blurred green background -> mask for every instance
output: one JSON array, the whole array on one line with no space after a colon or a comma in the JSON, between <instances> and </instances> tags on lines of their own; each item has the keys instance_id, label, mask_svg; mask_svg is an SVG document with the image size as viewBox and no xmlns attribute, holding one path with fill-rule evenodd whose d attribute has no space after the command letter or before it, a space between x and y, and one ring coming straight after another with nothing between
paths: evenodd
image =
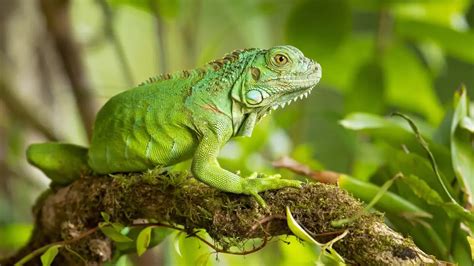
<instances>
[{"instance_id":1,"label":"blurred green background","mask_svg":"<svg viewBox=\"0 0 474 266\"><path fill-rule=\"evenodd\" d=\"M380 185L399 172L416 175L442 195L425 154L400 119L386 118L393 111L403 112L413 118L433 149L443 176L450 184L450 189L464 207L470 202L462 192L461 180L474 180L474 164L472 128L464 127L461 157L467 158L467 166L459 173L450 127L453 123L453 96L462 83L466 85L468 95L474 96L474 3L469 0L301 0L293 1L271 0L93 0L59 1L0 0L0 256L9 254L25 243L32 227L31 207L39 193L47 187L48 179L40 172L27 164L24 153L28 144L54 139L87 145L87 112L95 113L108 98L154 75L200 66L235 49L254 47L266 48L281 44L292 44L321 64L323 71L321 82L311 96L263 119L251 138L232 141L223 149L220 158L224 167L248 173L254 171L279 172L270 165L272 161L284 155L289 155L316 170L329 170L344 173L356 179ZM397 180L390 190L429 214L431 218L417 217L388 208L376 207L387 214L387 223L405 235L410 235L423 250L441 259L471 265L471 253L459 219L450 215L418 195L411 186ZM151 262L169 265L185 264L218 265L313 265L314 255L310 247L290 238L272 241L263 251L243 257L212 254L209 248L196 240L176 236L140 258L125 259L120 262L146 265ZM294 175L288 171L279 171L286 176ZM354 116L355 112L366 113L362 116ZM70 76L79 76L81 80L73 80ZM91 93L85 96L77 91Z\"/></svg>"}]
</instances>

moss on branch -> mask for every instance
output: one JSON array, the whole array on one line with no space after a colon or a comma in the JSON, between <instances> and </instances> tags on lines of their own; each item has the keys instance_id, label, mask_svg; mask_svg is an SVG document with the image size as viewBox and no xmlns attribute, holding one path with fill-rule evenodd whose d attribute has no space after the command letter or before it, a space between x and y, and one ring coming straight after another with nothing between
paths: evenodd
<instances>
[{"instance_id":1,"label":"moss on branch","mask_svg":"<svg viewBox=\"0 0 474 266\"><path fill-rule=\"evenodd\" d=\"M51 242L73 239L93 228L102 220L100 212L106 212L111 215L111 220L130 225L141 219L153 219L159 222L182 226L188 233L204 228L220 247L225 249L249 239L291 234L284 219L286 206L290 207L296 220L314 235L326 235L315 239L325 242L334 237L326 234L342 230L331 226L331 221L352 217L363 209L363 205L344 191L333 185L314 183L307 184L300 189L288 188L266 192L261 194L268 205L268 209L262 209L252 197L220 192L184 174L174 174L158 171L154 171L143 174L120 175L112 177L85 177L66 187L55 189L43 195L38 201L34 209L36 221L34 233L28 245L3 263L13 263L35 249ZM382 215L378 213L365 214L341 229L349 229L349 234L333 246L348 262L358 264L372 264L381 265L434 263L435 259L419 250L410 239L402 237L384 224ZM114 249L114 244L98 231L68 246L82 256L90 264L100 264L109 259ZM62 249L55 262L73 264L79 263L76 255ZM36 257L32 264L40 262Z\"/></svg>"}]
</instances>

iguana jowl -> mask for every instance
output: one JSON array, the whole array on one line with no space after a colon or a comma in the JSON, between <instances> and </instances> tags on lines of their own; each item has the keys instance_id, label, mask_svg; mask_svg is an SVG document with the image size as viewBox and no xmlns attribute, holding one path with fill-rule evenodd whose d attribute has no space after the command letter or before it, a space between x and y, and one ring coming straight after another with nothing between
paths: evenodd
<instances>
[{"instance_id":1,"label":"iguana jowl","mask_svg":"<svg viewBox=\"0 0 474 266\"><path fill-rule=\"evenodd\" d=\"M255 173L246 179L220 167L217 158L220 148L231 138L237 136L250 136L257 121L274 109L281 107L309 94L321 77L321 68L319 64L305 57L297 48L290 46L277 46L270 49L248 49L234 52L201 68L159 76L141 84L137 87L119 94L111 98L98 113L89 150L76 145L56 143L33 144L26 153L30 162L42 170L56 183L67 183L79 177L82 171L89 169L98 174L142 171L156 167L172 165L192 157L192 173L199 180L222 191L253 195L261 204L265 204L258 193L262 191L290 186L296 187L300 186L300 181L280 179L276 176L262 176Z\"/></svg>"}]
</instances>

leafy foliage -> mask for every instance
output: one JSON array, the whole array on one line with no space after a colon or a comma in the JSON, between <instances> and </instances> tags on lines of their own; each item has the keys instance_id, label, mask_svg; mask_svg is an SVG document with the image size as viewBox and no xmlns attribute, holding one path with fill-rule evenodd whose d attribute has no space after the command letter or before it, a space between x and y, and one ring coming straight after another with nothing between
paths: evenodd
<instances>
[{"instance_id":1,"label":"leafy foliage","mask_svg":"<svg viewBox=\"0 0 474 266\"><path fill-rule=\"evenodd\" d=\"M123 46L125 58L116 56L114 42L104 36L108 18L99 12L99 1L72 1L73 24L78 43L83 46L82 58L98 99L102 101L129 87L121 66L128 62L135 84L161 72L191 68L205 63L233 49L248 47L267 47L282 43L295 45L321 64L323 71L321 83L310 98L262 120L250 139L238 139L228 144L221 153L220 164L246 175L254 171L274 173L271 162L282 155L289 155L314 169L340 172L340 186L368 203L378 194L380 187L398 173L403 173L373 207L385 213L388 221L397 230L411 237L423 250L442 259L464 265L472 265L469 241L472 233L463 229L471 222L474 185L474 108L468 97L474 95L474 5L472 0L403 1L399 0L304 0L294 1L260 0L225 1L209 0L105 0L113 16L112 25L118 40ZM26 144L38 138L27 122L21 120L0 103L0 169L3 179L0 194L0 252L11 252L19 246L31 229L23 225L30 218L30 208L35 196L46 187L26 165L23 155ZM14 83L14 88L25 88L23 95L37 101L56 130L69 141L86 143L74 106L75 102L63 83L62 67L44 68L32 75L37 66L18 56L12 56L14 76L25 77ZM296 262L310 264L316 260L316 251L290 237L291 246L279 241L258 253L246 256L245 264L292 265ZM109 238L125 242L116 243L120 250L141 253L154 244L155 229L131 228L112 222L107 214L103 214L104 223L101 229ZM181 256L172 247L172 240L165 240L165 261L176 264L192 264L199 260L208 265L217 264L209 249L201 247L197 240L181 237L178 244ZM435 160L439 175L432 170L432 161L405 121L388 115L395 111L408 115L416 126ZM0 44L0 54L17 55L28 43L21 38L26 32L7 43L6 47L15 47L13 51L3 51ZM219 255L219 259L230 265L241 265L243 257ZM39 47L35 43L30 50L23 53L28 56L36 54ZM51 88L39 89L41 84L52 79ZM47 65L53 65L55 56L46 56ZM189 161L174 168L189 169ZM48 72L47 78L35 80L32 76L41 76ZM39 50L53 51L53 47L43 47ZM290 178L293 174L287 171L281 174ZM54 248L46 259L53 259ZM22 28L31 28L31 24L24 24Z\"/></svg>"},{"instance_id":2,"label":"leafy foliage","mask_svg":"<svg viewBox=\"0 0 474 266\"><path fill-rule=\"evenodd\" d=\"M41 257L42 266L50 266L54 259L58 253L59 246L57 245L53 245L45 251Z\"/></svg>"}]
</instances>

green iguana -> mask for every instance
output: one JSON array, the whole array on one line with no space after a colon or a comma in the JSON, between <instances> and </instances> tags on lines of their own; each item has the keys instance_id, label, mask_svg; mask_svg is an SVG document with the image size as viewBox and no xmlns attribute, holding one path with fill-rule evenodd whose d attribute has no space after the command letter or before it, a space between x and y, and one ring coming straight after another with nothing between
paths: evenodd
<instances>
[{"instance_id":1,"label":"green iguana","mask_svg":"<svg viewBox=\"0 0 474 266\"><path fill-rule=\"evenodd\" d=\"M32 144L27 151L27 157L30 163L39 168L56 183L67 184L78 178L86 171L102 174L143 171L158 166L168 166L192 158L191 171L196 178L209 185L225 192L253 195L261 205L266 205L258 193L263 191L285 187L300 187L301 181L280 179L279 175L267 176L255 173L246 179L222 168L217 161L219 150L230 138L238 136L251 136L255 124L268 113L291 102L308 95L321 78L321 68L319 64L305 57L297 48L290 46L277 46L270 49L250 49L235 51L218 60L212 62L201 68L162 75L144 82L137 87L114 96L99 111L95 122L90 149L70 144L54 143Z\"/></svg>"}]
</instances>

